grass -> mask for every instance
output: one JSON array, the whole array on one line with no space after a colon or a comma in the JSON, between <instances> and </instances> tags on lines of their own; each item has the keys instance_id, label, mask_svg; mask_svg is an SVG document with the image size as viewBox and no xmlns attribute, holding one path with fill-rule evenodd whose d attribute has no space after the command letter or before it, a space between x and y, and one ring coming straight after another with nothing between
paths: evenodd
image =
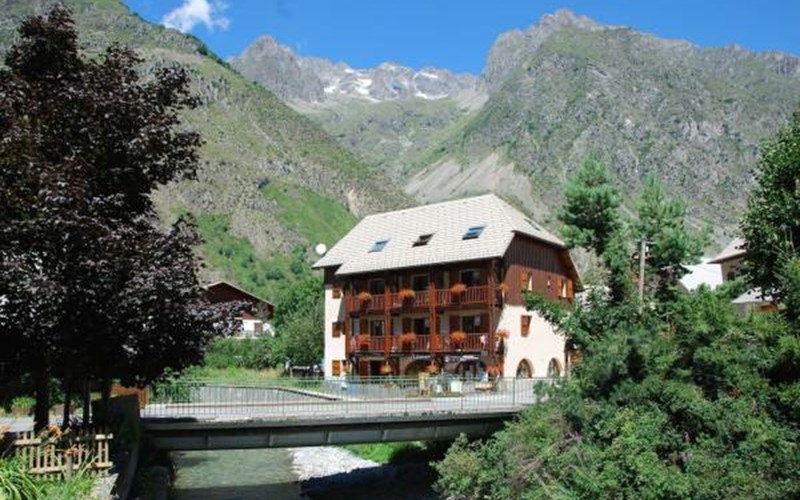
<instances>
[{"instance_id":1,"label":"grass","mask_svg":"<svg viewBox=\"0 0 800 500\"><path fill-rule=\"evenodd\" d=\"M427 443L418 441L409 442L376 443L347 445L342 447L345 449L366 460L370 460L380 464L399 463L409 461L413 457L419 456L429 448Z\"/></svg>"},{"instance_id":2,"label":"grass","mask_svg":"<svg viewBox=\"0 0 800 500\"><path fill-rule=\"evenodd\" d=\"M201 251L208 264L213 268L220 271L239 286L253 293L269 300L274 300L280 288L298 277L311 272L304 250L299 247L289 255L276 255L270 258L261 257L249 240L232 235L230 217L222 214L203 214L196 216L199 233L203 240Z\"/></svg>"},{"instance_id":3,"label":"grass","mask_svg":"<svg viewBox=\"0 0 800 500\"><path fill-rule=\"evenodd\" d=\"M79 470L70 480L44 479L28 473L20 460L12 458L0 459L0 499L5 500L81 500L89 497L95 481L95 477L91 475L85 470Z\"/></svg>"},{"instance_id":4,"label":"grass","mask_svg":"<svg viewBox=\"0 0 800 500\"><path fill-rule=\"evenodd\" d=\"M236 367L222 368L213 368L201 366L191 368L184 372L183 378L190 379L201 379L206 381L210 381L224 383L247 383L273 381L280 377L280 371L273 368L262 370L256 370Z\"/></svg>"},{"instance_id":5,"label":"grass","mask_svg":"<svg viewBox=\"0 0 800 500\"><path fill-rule=\"evenodd\" d=\"M310 244L323 243L329 246L333 245L356 224L356 218L343 205L336 201L307 188L272 183L262 187L262 194L267 200L276 202L280 208L278 214L279 220L286 226L300 233Z\"/></svg>"}]
</instances>

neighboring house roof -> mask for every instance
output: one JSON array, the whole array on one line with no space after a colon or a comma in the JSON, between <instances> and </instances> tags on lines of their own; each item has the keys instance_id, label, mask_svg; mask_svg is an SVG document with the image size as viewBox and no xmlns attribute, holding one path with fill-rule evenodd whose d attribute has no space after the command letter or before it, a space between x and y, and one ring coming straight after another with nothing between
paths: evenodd
<instances>
[{"instance_id":1,"label":"neighboring house roof","mask_svg":"<svg viewBox=\"0 0 800 500\"><path fill-rule=\"evenodd\" d=\"M725 248L722 252L709 262L712 264L719 264L729 260L742 257L746 254L745 241L741 238L734 238Z\"/></svg>"},{"instance_id":2,"label":"neighboring house roof","mask_svg":"<svg viewBox=\"0 0 800 500\"><path fill-rule=\"evenodd\" d=\"M763 294L760 288L755 288L748 290L732 301L733 304L764 304L772 302L772 297L768 295Z\"/></svg>"},{"instance_id":3,"label":"neighboring house roof","mask_svg":"<svg viewBox=\"0 0 800 500\"><path fill-rule=\"evenodd\" d=\"M247 301L265 305L267 310L270 315L274 309L274 305L270 302L258 296L240 288L232 283L225 281L218 281L203 286L207 293L208 300L213 303L226 302L237 300Z\"/></svg>"},{"instance_id":4,"label":"neighboring house roof","mask_svg":"<svg viewBox=\"0 0 800 500\"><path fill-rule=\"evenodd\" d=\"M680 284L688 291L692 291L702 285L706 285L713 289L722 284L723 280L720 265L706 262L700 264L684 266L689 272L680 279Z\"/></svg>"},{"instance_id":5,"label":"neighboring house roof","mask_svg":"<svg viewBox=\"0 0 800 500\"><path fill-rule=\"evenodd\" d=\"M517 210L493 194L433 204L397 211L371 215L364 218L323 257L314 264L315 268L338 266L337 275L355 274L390 269L415 267L428 265L502 257L516 234L521 234L560 248L566 248L562 241ZM484 227L477 238L463 239L464 234L471 228ZM425 245L413 246L422 235L433 235ZM382 250L370 251L377 244Z\"/></svg>"}]
</instances>

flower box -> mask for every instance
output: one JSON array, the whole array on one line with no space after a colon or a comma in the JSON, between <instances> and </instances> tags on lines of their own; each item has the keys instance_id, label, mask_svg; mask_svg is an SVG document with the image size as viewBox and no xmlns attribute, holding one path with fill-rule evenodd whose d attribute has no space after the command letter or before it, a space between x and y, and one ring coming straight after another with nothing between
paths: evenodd
<instances>
[{"instance_id":1,"label":"flower box","mask_svg":"<svg viewBox=\"0 0 800 500\"><path fill-rule=\"evenodd\" d=\"M417 339L416 333L412 332L407 332L400 335L400 341L403 349L407 350L412 348Z\"/></svg>"},{"instance_id":2,"label":"flower box","mask_svg":"<svg viewBox=\"0 0 800 500\"><path fill-rule=\"evenodd\" d=\"M453 294L459 295L465 293L468 287L463 283L454 283L450 288L450 292Z\"/></svg>"},{"instance_id":3,"label":"flower box","mask_svg":"<svg viewBox=\"0 0 800 500\"><path fill-rule=\"evenodd\" d=\"M462 331L454 331L449 334L450 340L454 347L458 348L462 348L467 338L467 334Z\"/></svg>"},{"instance_id":4,"label":"flower box","mask_svg":"<svg viewBox=\"0 0 800 500\"><path fill-rule=\"evenodd\" d=\"M414 290L406 288L407 289L403 289L398 292L398 297L402 300L412 300L416 298L416 293Z\"/></svg>"}]
</instances>

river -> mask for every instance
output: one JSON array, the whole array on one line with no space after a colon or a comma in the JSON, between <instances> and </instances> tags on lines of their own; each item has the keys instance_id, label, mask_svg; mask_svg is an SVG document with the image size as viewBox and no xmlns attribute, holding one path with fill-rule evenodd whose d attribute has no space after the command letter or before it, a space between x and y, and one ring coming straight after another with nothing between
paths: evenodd
<instances>
[{"instance_id":1,"label":"river","mask_svg":"<svg viewBox=\"0 0 800 500\"><path fill-rule=\"evenodd\" d=\"M176 469L176 477L173 486L173 498L180 500L197 499L201 500L322 499L330 500L341 499L353 500L381 498L387 500L438 499L430 486L433 477L432 472L426 463L416 463L399 466L386 466L360 470L349 474L341 474L311 480L303 484L305 492L292 468L292 457L289 449L255 449L251 450L240 450L173 452L170 456Z\"/></svg>"},{"instance_id":2,"label":"river","mask_svg":"<svg viewBox=\"0 0 800 500\"><path fill-rule=\"evenodd\" d=\"M171 458L176 468L176 476L173 488L174 499L182 500L234 500L279 499L293 500L302 498L296 474L292 473L290 451L283 449L255 449L249 450L198 451L172 453Z\"/></svg>"}]
</instances>

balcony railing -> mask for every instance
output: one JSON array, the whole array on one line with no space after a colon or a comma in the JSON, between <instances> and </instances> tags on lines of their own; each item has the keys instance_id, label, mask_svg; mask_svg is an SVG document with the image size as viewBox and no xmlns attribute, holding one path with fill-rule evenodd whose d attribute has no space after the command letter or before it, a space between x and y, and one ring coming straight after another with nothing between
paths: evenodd
<instances>
[{"instance_id":1,"label":"balcony railing","mask_svg":"<svg viewBox=\"0 0 800 500\"><path fill-rule=\"evenodd\" d=\"M413 341L404 341L400 335L382 336L349 336L347 347L347 353L360 352L398 353L441 352L446 353L487 351L489 347L490 337L488 333L467 333L464 341L458 345L452 341L447 333L439 335L418 334Z\"/></svg>"},{"instance_id":2,"label":"balcony railing","mask_svg":"<svg viewBox=\"0 0 800 500\"><path fill-rule=\"evenodd\" d=\"M403 297L398 293L373 294L370 298L361 298L357 295L347 294L345 299L347 313L375 314L389 310L409 310L428 309L433 305L444 308L459 306L468 306L487 305L491 303L492 297L491 287L484 285L468 287L463 293L453 293L449 289L416 291L413 297Z\"/></svg>"}]
</instances>

